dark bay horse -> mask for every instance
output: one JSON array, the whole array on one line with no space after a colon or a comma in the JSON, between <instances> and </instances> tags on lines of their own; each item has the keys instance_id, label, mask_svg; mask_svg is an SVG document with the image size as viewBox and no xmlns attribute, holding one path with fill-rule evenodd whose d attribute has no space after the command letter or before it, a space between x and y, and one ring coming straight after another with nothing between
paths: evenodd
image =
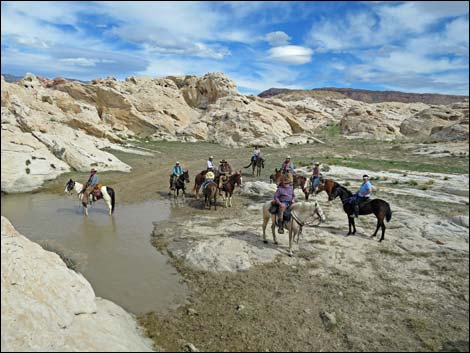
<instances>
[{"instance_id":1,"label":"dark bay horse","mask_svg":"<svg viewBox=\"0 0 470 353\"><path fill-rule=\"evenodd\" d=\"M175 189L173 190L173 194L176 199L179 195L179 190L182 190L183 194L183 199L185 196L185 183L189 183L189 170L185 171L177 178L177 179L175 183Z\"/></svg>"},{"instance_id":2,"label":"dark bay horse","mask_svg":"<svg viewBox=\"0 0 470 353\"><path fill-rule=\"evenodd\" d=\"M380 243L384 238L386 226L385 228L384 217L389 222L392 216L392 212L390 206L386 201L379 199L372 199L372 200L361 203L359 207L359 215L367 215L373 213L377 218L377 226L375 232L371 237L375 237L380 227L382 230L382 235L379 241ZM354 216L354 205L348 201L354 195L349 190L337 183L335 184L330 197L333 200L339 196L343 204L343 210L348 214L349 230L348 235L356 233L356 230ZM351 226L353 230L351 233Z\"/></svg>"},{"instance_id":3,"label":"dark bay horse","mask_svg":"<svg viewBox=\"0 0 470 353\"><path fill-rule=\"evenodd\" d=\"M225 207L229 207L228 206L232 207L232 195L236 185L240 187L242 186L242 175L241 171L239 171L229 177L227 181L223 184L222 189L224 193Z\"/></svg>"},{"instance_id":4,"label":"dark bay horse","mask_svg":"<svg viewBox=\"0 0 470 353\"><path fill-rule=\"evenodd\" d=\"M263 158L259 157L254 161L252 156L252 158L249 165L243 168L245 168L245 169L250 167L251 165L252 167L252 174L254 177L255 173L255 167L256 169L256 176L260 176L261 174L261 168L264 168L264 164L265 160Z\"/></svg>"},{"instance_id":5,"label":"dark bay horse","mask_svg":"<svg viewBox=\"0 0 470 353\"><path fill-rule=\"evenodd\" d=\"M206 207L209 206L209 210L211 209L212 201L213 201L214 208L216 211L217 202L216 197L217 199L217 194L218 186L216 182L211 182L206 185L204 190L203 193L205 198L204 203L204 208L208 208Z\"/></svg>"},{"instance_id":6,"label":"dark bay horse","mask_svg":"<svg viewBox=\"0 0 470 353\"><path fill-rule=\"evenodd\" d=\"M307 187L307 178L304 176L298 175L294 175L293 178L293 187L294 189L299 188L302 190L305 196L306 200L308 200L309 191ZM282 173L281 169L280 169L275 168L275 173L270 176L270 183L275 182L277 186L280 182L284 174Z\"/></svg>"}]
</instances>

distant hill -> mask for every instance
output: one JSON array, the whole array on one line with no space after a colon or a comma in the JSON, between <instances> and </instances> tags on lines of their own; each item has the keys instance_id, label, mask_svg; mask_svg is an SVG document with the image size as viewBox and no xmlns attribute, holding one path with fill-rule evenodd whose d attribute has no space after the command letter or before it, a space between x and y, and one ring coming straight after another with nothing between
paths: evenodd
<instances>
[{"instance_id":1,"label":"distant hill","mask_svg":"<svg viewBox=\"0 0 470 353\"><path fill-rule=\"evenodd\" d=\"M262 92L258 96L263 98L267 98L282 95L287 95L294 94L299 98L304 95L306 97L325 98L331 95L331 98L341 98L341 96L355 100L369 103L392 102L397 102L410 103L419 102L427 104L434 104L438 105L443 104L449 104L457 102L468 101L468 96L464 96L437 94L432 94L426 93L422 94L418 93L410 93L395 91L378 91L358 89L342 88L323 88L308 90L294 90L279 88L271 88Z\"/></svg>"},{"instance_id":2,"label":"distant hill","mask_svg":"<svg viewBox=\"0 0 470 353\"><path fill-rule=\"evenodd\" d=\"M6 82L11 82L9 83L21 81L20 80L24 77L23 76L19 76L8 74L3 74L2 72L2 76L4 76ZM70 81L76 81L88 84L90 83L90 81L86 81L75 79L69 78L65 78L65 80Z\"/></svg>"}]
</instances>

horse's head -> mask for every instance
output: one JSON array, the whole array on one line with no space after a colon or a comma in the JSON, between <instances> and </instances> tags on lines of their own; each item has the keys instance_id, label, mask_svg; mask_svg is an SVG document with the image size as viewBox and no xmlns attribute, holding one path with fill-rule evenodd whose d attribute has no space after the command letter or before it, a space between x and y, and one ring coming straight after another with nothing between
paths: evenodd
<instances>
[{"instance_id":1,"label":"horse's head","mask_svg":"<svg viewBox=\"0 0 470 353\"><path fill-rule=\"evenodd\" d=\"M236 172L231 176L231 178L234 184L238 185L240 188L242 185L242 172L241 170Z\"/></svg>"},{"instance_id":2,"label":"horse's head","mask_svg":"<svg viewBox=\"0 0 470 353\"><path fill-rule=\"evenodd\" d=\"M185 170L187 171L184 171L182 175L183 175L183 178L186 183L189 183L190 182L189 177L189 170Z\"/></svg>"},{"instance_id":3,"label":"horse's head","mask_svg":"<svg viewBox=\"0 0 470 353\"><path fill-rule=\"evenodd\" d=\"M72 180L72 179L68 179L70 180L66 183L64 192L67 193L69 193L74 189L75 185L75 181Z\"/></svg>"}]
</instances>

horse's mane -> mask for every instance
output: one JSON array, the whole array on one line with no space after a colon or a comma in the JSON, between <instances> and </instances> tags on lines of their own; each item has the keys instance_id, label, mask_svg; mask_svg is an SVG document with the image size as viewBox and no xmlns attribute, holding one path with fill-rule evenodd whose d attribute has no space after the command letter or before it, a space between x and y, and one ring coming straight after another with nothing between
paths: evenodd
<instances>
[{"instance_id":1,"label":"horse's mane","mask_svg":"<svg viewBox=\"0 0 470 353\"><path fill-rule=\"evenodd\" d=\"M342 185L336 182L334 182L335 184L333 188L333 190L336 188L338 188L342 190L348 194L350 197L352 194L352 192Z\"/></svg>"}]
</instances>

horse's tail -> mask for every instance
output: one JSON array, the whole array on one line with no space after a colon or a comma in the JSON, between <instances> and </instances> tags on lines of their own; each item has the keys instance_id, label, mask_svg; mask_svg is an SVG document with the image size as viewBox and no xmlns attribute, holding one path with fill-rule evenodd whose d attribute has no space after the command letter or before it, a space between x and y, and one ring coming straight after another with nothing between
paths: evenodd
<instances>
[{"instance_id":1,"label":"horse's tail","mask_svg":"<svg viewBox=\"0 0 470 353\"><path fill-rule=\"evenodd\" d=\"M387 202L386 205L386 218L387 222L391 222L390 221L392 217L392 211L389 204Z\"/></svg>"},{"instance_id":2,"label":"horse's tail","mask_svg":"<svg viewBox=\"0 0 470 353\"><path fill-rule=\"evenodd\" d=\"M250 164L248 166L244 167L245 169L250 167L253 163L253 161L250 161Z\"/></svg>"},{"instance_id":3,"label":"horse's tail","mask_svg":"<svg viewBox=\"0 0 470 353\"><path fill-rule=\"evenodd\" d=\"M111 204L112 208L111 209L111 213L115 212L114 211L115 205L115 193L113 189L109 187L107 187L107 191L111 198Z\"/></svg>"}]
</instances>

